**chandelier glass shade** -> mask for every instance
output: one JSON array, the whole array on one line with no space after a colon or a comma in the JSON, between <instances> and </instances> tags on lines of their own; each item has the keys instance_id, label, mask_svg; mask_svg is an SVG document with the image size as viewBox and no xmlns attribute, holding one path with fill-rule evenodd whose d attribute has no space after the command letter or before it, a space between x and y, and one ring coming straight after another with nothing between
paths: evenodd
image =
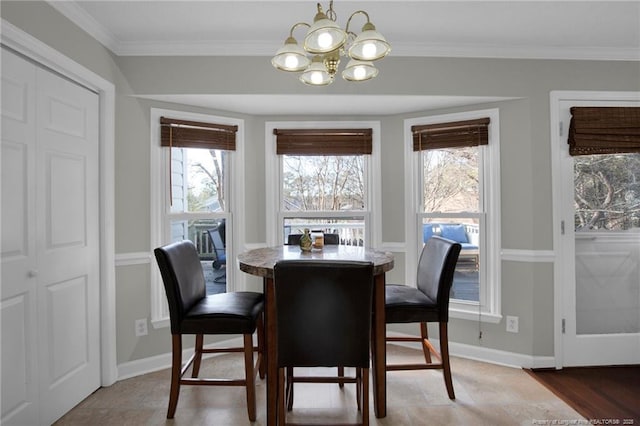
<instances>
[{"instance_id":1,"label":"chandelier glass shade","mask_svg":"<svg viewBox=\"0 0 640 426\"><path fill-rule=\"evenodd\" d=\"M317 6L318 11L311 26L303 21L293 25L284 44L276 53L271 62L276 69L289 72L301 72L299 79L306 84L318 86L327 85L333 82L339 66L341 55L350 59L342 74L343 78L348 81L364 81L377 77L378 71L372 62L385 57L391 51L391 46L370 21L369 16L365 11L359 10L351 14L344 30L336 23L336 15L333 8L332 0L326 15L319 2ZM360 34L356 34L350 31L349 27L352 19L360 13L367 18ZM302 25L308 28L304 39L303 48L299 46L297 41L293 36L294 31Z\"/></svg>"}]
</instances>

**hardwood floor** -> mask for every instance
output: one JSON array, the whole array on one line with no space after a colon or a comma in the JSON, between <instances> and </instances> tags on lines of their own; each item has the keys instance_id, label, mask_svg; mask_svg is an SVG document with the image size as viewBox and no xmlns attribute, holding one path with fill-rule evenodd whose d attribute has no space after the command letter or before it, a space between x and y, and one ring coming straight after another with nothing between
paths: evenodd
<instances>
[{"instance_id":1,"label":"hardwood floor","mask_svg":"<svg viewBox=\"0 0 640 426\"><path fill-rule=\"evenodd\" d=\"M441 371L401 371L388 373L387 416L381 420L375 417L371 403L370 424L374 426L425 425L433 426L444 425L502 426L542 424L550 424L554 421L573 421L559 424L582 424L575 421L585 421L582 416L523 370L453 357L451 361L456 400L449 400ZM217 426L266 425L265 396L266 383L263 379L257 381L257 422L249 422L246 411L244 389L237 387L182 387L174 421L165 419L169 392L169 369L159 371L120 381L109 387L98 390L59 420L55 425L213 425ZM292 422L325 424L357 421L355 386L347 385L341 390L334 384L301 384L296 385L293 412L287 418ZM202 374L242 374L242 359L240 355L228 354L203 360ZM389 344L388 353L391 361L403 362L422 357L421 350Z\"/></svg>"},{"instance_id":2,"label":"hardwood floor","mask_svg":"<svg viewBox=\"0 0 640 426\"><path fill-rule=\"evenodd\" d=\"M595 420L612 421L614 423L593 423L597 424L631 424L640 425L640 365L636 366L565 368L561 370L534 370L529 373L586 418Z\"/></svg>"}]
</instances>

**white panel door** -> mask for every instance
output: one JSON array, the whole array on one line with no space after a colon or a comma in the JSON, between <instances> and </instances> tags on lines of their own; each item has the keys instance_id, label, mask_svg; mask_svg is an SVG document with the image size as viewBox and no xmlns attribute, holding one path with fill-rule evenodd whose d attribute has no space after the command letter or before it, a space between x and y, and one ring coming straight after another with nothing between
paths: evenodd
<instances>
[{"instance_id":1,"label":"white panel door","mask_svg":"<svg viewBox=\"0 0 640 426\"><path fill-rule=\"evenodd\" d=\"M1 178L1 280L0 292L2 299L0 307L2 328L1 356L2 386L1 393L2 413L0 424L38 425L38 401L37 310L37 275L35 213L35 161L36 137L35 114L36 110L35 93L36 69L32 64L2 49L2 103Z\"/></svg>"},{"instance_id":2,"label":"white panel door","mask_svg":"<svg viewBox=\"0 0 640 426\"><path fill-rule=\"evenodd\" d=\"M582 366L636 364L640 362L640 234L634 229L623 231L589 230L575 231L575 202L574 159L568 153L567 137L570 119L570 106L640 106L637 101L619 101L612 100L562 100L559 105L560 119L565 130L561 145L562 171L562 209L564 213L565 233L562 237L560 246L562 273L563 299L564 308L563 366Z\"/></svg>"},{"instance_id":3,"label":"white panel door","mask_svg":"<svg viewBox=\"0 0 640 426\"><path fill-rule=\"evenodd\" d=\"M3 424L51 424L100 386L99 251L98 95L3 50L3 78L2 263L2 291L3 325L2 346ZM28 102L16 103L14 96L5 98L5 70L14 62L33 71L24 74L32 76L33 93ZM4 124L25 108L36 113L32 134L33 142L15 141L10 131L5 134ZM15 369L12 364L22 350L13 346L24 341L25 373L6 377L4 372ZM25 397L13 394L14 387L20 388L22 376L28 376L26 394L31 396L32 408L24 403ZM38 420L25 423L18 415L19 411L29 412L32 420L34 408ZM21 145L25 146L27 160L18 162ZM13 213L18 204L26 214ZM17 288L11 293L6 293L5 288ZM25 244L30 250L22 256ZM5 409L5 398L12 405ZM20 323L16 320L22 315L25 319Z\"/></svg>"},{"instance_id":4,"label":"white panel door","mask_svg":"<svg viewBox=\"0 0 640 426\"><path fill-rule=\"evenodd\" d=\"M36 166L38 191L36 220L39 236L37 240L39 335L40 348L41 418L43 425L54 421L100 386L99 330L99 228L98 95L47 71L37 69L37 114L38 118Z\"/></svg>"}]
</instances>

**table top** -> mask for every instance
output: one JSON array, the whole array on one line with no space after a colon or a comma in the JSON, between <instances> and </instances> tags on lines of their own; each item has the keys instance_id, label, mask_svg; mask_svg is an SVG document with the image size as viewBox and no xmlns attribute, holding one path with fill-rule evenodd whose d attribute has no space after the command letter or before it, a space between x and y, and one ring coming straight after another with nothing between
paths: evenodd
<instances>
[{"instance_id":1,"label":"table top","mask_svg":"<svg viewBox=\"0 0 640 426\"><path fill-rule=\"evenodd\" d=\"M256 249L245 252L238 255L239 268L244 272L254 275L273 279L273 267L279 260L309 260L328 261L335 260L358 261L369 261L374 263L374 275L385 273L394 267L394 257L392 253L374 250L370 248L344 245L326 245L320 250L314 249L310 252L301 252L299 245L283 245Z\"/></svg>"}]
</instances>

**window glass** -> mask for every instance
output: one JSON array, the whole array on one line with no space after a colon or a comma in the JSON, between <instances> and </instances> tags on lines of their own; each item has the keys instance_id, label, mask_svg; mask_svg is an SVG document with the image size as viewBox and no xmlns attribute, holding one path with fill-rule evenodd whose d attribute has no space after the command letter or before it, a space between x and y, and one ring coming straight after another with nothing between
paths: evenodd
<instances>
[{"instance_id":1,"label":"window glass","mask_svg":"<svg viewBox=\"0 0 640 426\"><path fill-rule=\"evenodd\" d=\"M283 202L282 208L286 211L332 211L361 210L365 209L364 156L302 156L282 155L282 162L283 168L282 172Z\"/></svg>"},{"instance_id":2,"label":"window glass","mask_svg":"<svg viewBox=\"0 0 640 426\"><path fill-rule=\"evenodd\" d=\"M480 303L480 235L481 205L479 171L480 147L451 148L421 151L421 156L423 171L423 212L429 214L422 219L422 241L425 242L434 235L440 236L460 243L462 248L456 268L451 294L451 298L476 303Z\"/></svg>"},{"instance_id":3,"label":"window glass","mask_svg":"<svg viewBox=\"0 0 640 426\"><path fill-rule=\"evenodd\" d=\"M444 213L459 212L478 212L480 199L479 166L479 147L452 148L421 151L423 168L423 212L440 212Z\"/></svg>"},{"instance_id":4,"label":"window glass","mask_svg":"<svg viewBox=\"0 0 640 426\"><path fill-rule=\"evenodd\" d=\"M222 150L213 150L197 148L171 148L171 212L220 212L225 211L225 192L224 185L226 151Z\"/></svg>"},{"instance_id":5,"label":"window glass","mask_svg":"<svg viewBox=\"0 0 640 426\"><path fill-rule=\"evenodd\" d=\"M198 252L204 272L207 294L226 292L226 213L225 184L227 151L196 148L171 148L170 212L167 218L171 242L189 240L193 242Z\"/></svg>"},{"instance_id":6,"label":"window glass","mask_svg":"<svg viewBox=\"0 0 640 426\"><path fill-rule=\"evenodd\" d=\"M575 231L627 231L640 228L640 153L634 154L622 154L574 156L575 207Z\"/></svg>"},{"instance_id":7,"label":"window glass","mask_svg":"<svg viewBox=\"0 0 640 426\"><path fill-rule=\"evenodd\" d=\"M336 241L340 244L361 246L365 244L366 227L368 212L366 194L366 155L309 156L281 155L281 180L282 190L281 205L283 242L288 243L289 235L302 234L307 229L335 235L329 241Z\"/></svg>"}]
</instances>

